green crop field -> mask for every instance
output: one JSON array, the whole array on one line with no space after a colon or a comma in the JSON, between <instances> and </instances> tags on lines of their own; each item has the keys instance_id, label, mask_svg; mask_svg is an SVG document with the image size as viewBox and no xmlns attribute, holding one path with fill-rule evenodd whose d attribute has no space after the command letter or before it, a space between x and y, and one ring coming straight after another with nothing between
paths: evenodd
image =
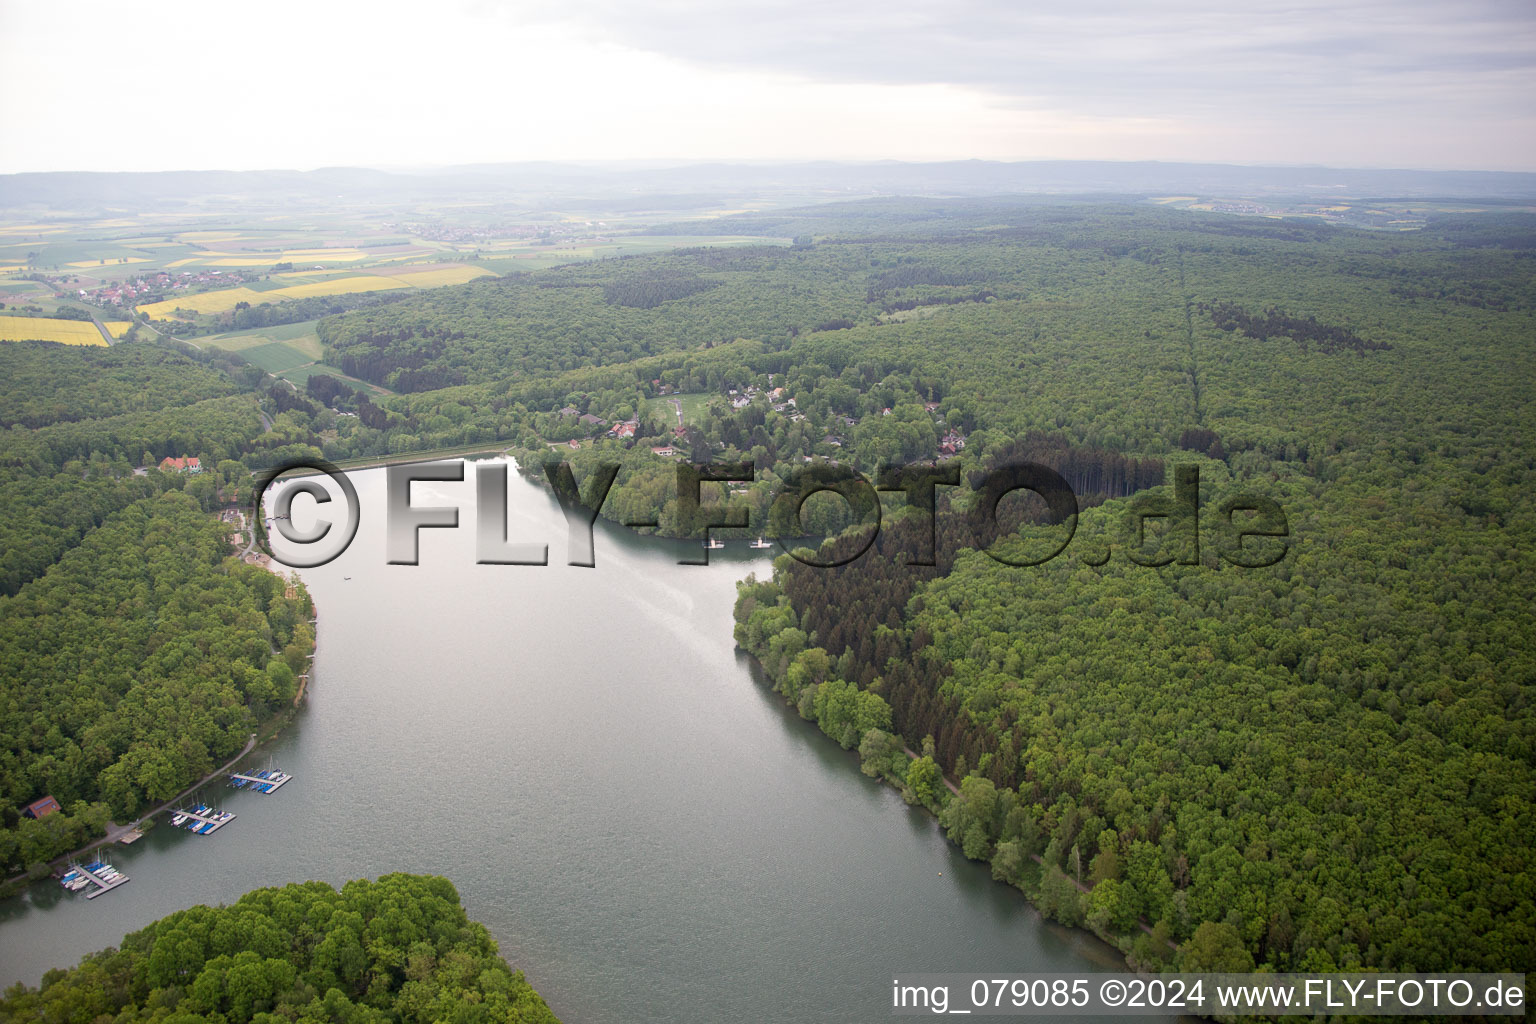
<instances>
[{"instance_id":1,"label":"green crop field","mask_svg":"<svg viewBox=\"0 0 1536 1024\"><path fill-rule=\"evenodd\" d=\"M311 363L277 373L274 375L289 381L302 389L312 375L324 374L347 381L361 389L378 394L390 394L388 390L376 385L350 377L337 368L323 363Z\"/></svg>"},{"instance_id":2,"label":"green crop field","mask_svg":"<svg viewBox=\"0 0 1536 1024\"><path fill-rule=\"evenodd\" d=\"M242 350L239 354L251 363L260 367L270 373L276 374L315 362L312 357L283 342L269 342Z\"/></svg>"},{"instance_id":3,"label":"green crop field","mask_svg":"<svg viewBox=\"0 0 1536 1024\"><path fill-rule=\"evenodd\" d=\"M303 363L319 360L322 356L321 345L314 329L316 321L309 320L291 324L265 327L216 335L196 340L195 344L202 348L216 347L229 352L239 352L249 358L249 351L274 343L282 343L304 355Z\"/></svg>"}]
</instances>

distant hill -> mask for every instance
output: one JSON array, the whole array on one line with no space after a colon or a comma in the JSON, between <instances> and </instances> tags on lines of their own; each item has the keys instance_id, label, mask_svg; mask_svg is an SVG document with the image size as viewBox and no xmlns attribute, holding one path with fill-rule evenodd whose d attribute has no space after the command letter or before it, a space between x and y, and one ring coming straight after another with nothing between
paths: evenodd
<instances>
[{"instance_id":1,"label":"distant hill","mask_svg":"<svg viewBox=\"0 0 1536 1024\"><path fill-rule=\"evenodd\" d=\"M619 162L575 164L540 162L476 165L409 171L345 168L294 170L125 172L41 172L0 176L0 208L90 209L103 204L180 208L189 204L236 200L245 206L338 199L392 202L467 195L577 196L593 199L642 196L697 195L821 191L831 200L874 195L980 195L1016 193L1150 195L1186 193L1265 197L1328 197L1477 201L1536 201L1536 174L1519 172L1346 169L1309 166L1265 167L1189 163L1080 161L1005 162L970 160L928 163L895 162L689 163L661 166Z\"/></svg>"}]
</instances>

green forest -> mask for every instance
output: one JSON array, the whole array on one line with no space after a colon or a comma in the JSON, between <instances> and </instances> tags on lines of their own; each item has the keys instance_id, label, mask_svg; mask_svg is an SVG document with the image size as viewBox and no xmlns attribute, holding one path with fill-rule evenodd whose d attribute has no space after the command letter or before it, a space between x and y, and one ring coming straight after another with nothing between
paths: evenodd
<instances>
[{"instance_id":1,"label":"green forest","mask_svg":"<svg viewBox=\"0 0 1536 1024\"><path fill-rule=\"evenodd\" d=\"M907 565L910 523L892 494L880 543L851 565L828 571L781 557L773 577L743 589L737 636L802 713L941 818L955 841L1064 922L1094 926L1146 967L1224 963L1299 969L1493 969L1536 961L1531 808L1536 795L1533 637L1509 596L1536 592L1531 494L1536 293L1528 215L1441 218L1419 233L1373 233L1302 221L1223 217L1135 207L901 200L816 208L774 220L725 220L719 230L805 235L794 248L699 250L565 268L472 285L323 322L328 362L407 394L372 402L340 390L308 396L347 416L326 451L351 456L441 444L511 441L523 465L570 460L580 483L605 462L621 466L603 514L681 533L669 447L695 462L753 462L757 482L729 496L763 530L771 495L800 464L838 462L868 475L900 462L954 461L968 480L990 464L1023 457L1058 469L1079 493L1078 532L1062 558L1026 570L984 556L957 523L970 489L942 487L939 565ZM1194 564L1144 565L1123 525L1131 502L1166 492L1178 466L1200 469L1201 551ZM1280 503L1290 530L1284 559L1246 570L1217 558L1221 503L1247 492ZM809 534L841 526L835 501L807 505ZM703 410L680 425L668 397L701 395ZM1025 502L1011 521L1044 530Z\"/></svg>"},{"instance_id":2,"label":"green forest","mask_svg":"<svg viewBox=\"0 0 1536 1024\"><path fill-rule=\"evenodd\" d=\"M399 1021L463 1024L559 1024L538 993L498 955L497 946L483 925L469 920L449 879L392 873L376 880L349 881L338 891L321 881L250 891L229 907L196 906L170 915L124 938L120 946L87 957L74 969L49 971L37 989L16 985L0 997L0 1021L71 1023L85 1021L252 1024L386 1024Z\"/></svg>"},{"instance_id":3,"label":"green forest","mask_svg":"<svg viewBox=\"0 0 1536 1024\"><path fill-rule=\"evenodd\" d=\"M264 599L263 583L222 562L196 514L248 493L250 473L292 457L365 458L441 448L510 450L537 480L544 462L570 461L579 484L618 464L602 514L679 535L697 533L675 494L678 463L750 463L752 483L705 486L704 500L749 510L744 536L770 531L771 498L806 466L836 465L868 476L911 462L955 467L961 486L939 488L936 565L912 564L922 520L889 491L878 543L848 565L826 570L786 557L740 591L736 635L788 702L941 821L952 840L1059 920L1099 931L1145 968L1523 969L1536 962L1536 890L1529 836L1536 833L1536 640L1519 597L1536 593L1536 413L1536 217L1511 213L1432 218L1421 232L1369 232L1324 223L1054 200L877 200L685 226L688 232L795 236L796 245L691 250L593 261L428 292L319 321L326 363L394 393L373 394L321 373L296 390L232 356L149 346L136 355L15 346L0 438L0 618L6 640L4 727L18 738L0 780L16 803L55 785L85 823L137 806L219 751L282 693L283 650L303 640L303 615ZM1051 523L1022 495L1005 499L1003 537L977 537L965 526L980 473L1021 458L1053 468L1072 484L1080 510L1073 524ZM168 749L120 719L115 695L170 682L202 656L224 715L205 713L197 691L165 687L208 727L197 750ZM157 643L133 609L152 607L209 643L130 672L99 652L101 635ZM1287 521L1283 557L1252 569L1226 558L1244 494L1278 503ZM1199 470L1198 516L1128 533L1128 513L1170 496L1178 474ZM800 544L857 549L837 498L807 502ZM1035 568L1004 565L977 546L1048 545L1075 528L1063 555ZM66 663L17 625L43 615L88 658ZM190 479L148 468L166 455L198 455L209 472ZM229 610L217 623L177 599L189 587ZM76 592L82 573L106 574L115 604ZM157 547L131 531L152 521L177 539ZM121 634L70 629L97 614ZM31 858L15 830L13 866Z\"/></svg>"},{"instance_id":4,"label":"green forest","mask_svg":"<svg viewBox=\"0 0 1536 1024\"><path fill-rule=\"evenodd\" d=\"M142 343L99 349L38 343L0 345L6 426L0 433L0 791L0 873L45 874L47 862L102 835L109 821L126 822L185 788L239 751L259 725L291 701L313 644L312 608L302 585L234 560L229 527L210 513L250 492L248 461L267 458L284 440L264 431L256 385L263 375ZM197 455L205 471L191 475L157 469L160 458ZM46 795L54 797L63 810L37 819L21 815L22 807Z\"/></svg>"}]
</instances>

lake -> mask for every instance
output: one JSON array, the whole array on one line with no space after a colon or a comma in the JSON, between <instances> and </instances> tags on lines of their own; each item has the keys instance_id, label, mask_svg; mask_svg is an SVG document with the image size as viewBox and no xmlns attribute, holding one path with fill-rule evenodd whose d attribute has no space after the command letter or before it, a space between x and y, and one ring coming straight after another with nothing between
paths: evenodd
<instances>
[{"instance_id":1,"label":"lake","mask_svg":"<svg viewBox=\"0 0 1536 1024\"><path fill-rule=\"evenodd\" d=\"M551 495L511 473L510 538L549 544L550 566L475 565L473 469L464 483L415 484L414 504L459 504L459 530L422 530L420 566L385 564L383 469L353 472L363 511L356 540L336 562L301 572L319 608L318 651L309 699L293 726L245 763L287 770L296 779L269 796L210 786L205 792L239 817L211 837L161 825L133 847L111 847L110 858L133 881L91 902L47 882L0 906L0 982L31 982L180 907L232 901L248 889L316 878L333 883L400 870L450 876L468 908L565 1021L598 1024L637 1022L865 1021L889 1018L890 980L902 973L1124 970L1116 953L1087 935L1044 922L1021 896L946 842L932 817L859 772L856 760L785 706L731 639L734 583L749 572L768 573L771 554L734 542L707 567L677 565L678 546L599 523L594 569L566 566L566 526Z\"/></svg>"}]
</instances>

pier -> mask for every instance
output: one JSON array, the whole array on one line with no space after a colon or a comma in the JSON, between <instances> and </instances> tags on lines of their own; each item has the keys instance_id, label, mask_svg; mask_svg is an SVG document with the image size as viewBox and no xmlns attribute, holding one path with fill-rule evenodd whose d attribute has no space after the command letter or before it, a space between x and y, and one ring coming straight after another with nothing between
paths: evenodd
<instances>
[{"instance_id":1,"label":"pier","mask_svg":"<svg viewBox=\"0 0 1536 1024\"><path fill-rule=\"evenodd\" d=\"M204 835L209 835L235 819L236 815L213 817L190 810L182 809L174 813L178 815L185 815L186 819L212 826L212 827L199 830L195 834ZM184 821L181 827L191 828L188 822Z\"/></svg>"},{"instance_id":2,"label":"pier","mask_svg":"<svg viewBox=\"0 0 1536 1024\"><path fill-rule=\"evenodd\" d=\"M119 873L109 880L95 872L83 866L77 866L73 869L88 879L95 887L85 894L87 899L93 899L98 896L129 881L129 877Z\"/></svg>"},{"instance_id":3,"label":"pier","mask_svg":"<svg viewBox=\"0 0 1536 1024\"><path fill-rule=\"evenodd\" d=\"M258 787L269 787L256 790L265 794L274 792L288 781L292 780L293 776L280 772L273 772L270 777L265 777L237 772L230 775L231 780L240 780Z\"/></svg>"}]
</instances>

